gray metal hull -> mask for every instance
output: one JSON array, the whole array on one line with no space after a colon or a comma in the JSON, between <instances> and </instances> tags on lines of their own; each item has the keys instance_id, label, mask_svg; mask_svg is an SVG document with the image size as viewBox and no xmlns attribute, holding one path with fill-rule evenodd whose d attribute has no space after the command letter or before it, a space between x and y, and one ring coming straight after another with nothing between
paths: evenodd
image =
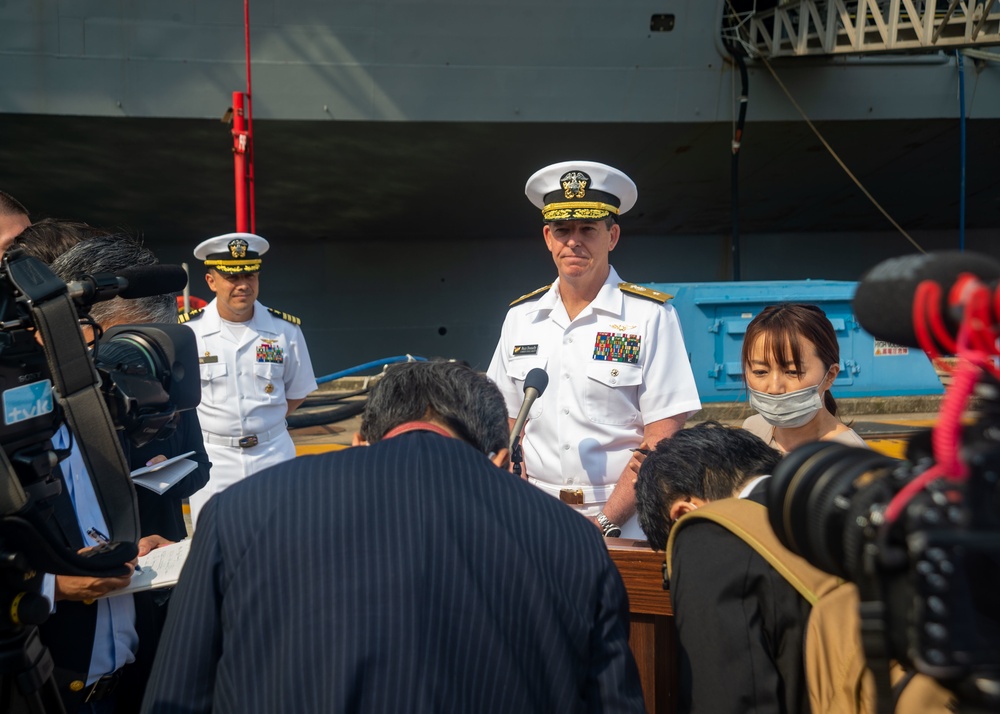
<instances>
[{"instance_id":1,"label":"gray metal hull","mask_svg":"<svg viewBox=\"0 0 1000 714\"><path fill-rule=\"evenodd\" d=\"M624 241L611 258L627 280L660 282L727 279L731 233L730 143L735 109L733 68L718 47L719 5L705 0L673 3L674 31L650 32L649 16L664 9L661 2L466 2L253 2L251 7L258 231L273 241L262 284L262 300L302 317L320 374L390 354L446 355L486 366L508 300L552 280L553 267L541 241L538 216L522 195L523 180L540 165L576 156L605 161L625 169L640 186L639 204L623 221ZM24 201L36 216L62 216L139 230L165 261L191 260L190 249L203 238L233 228L231 138L218 119L244 84L242 4L181 2L159 6L9 2L0 7L0 187ZM925 248L957 247L959 154L958 72L953 57L938 56L783 60L773 64L791 93L870 191ZM740 167L741 278L856 278L879 259L912 250L833 162L763 66L751 66L749 108ZM1000 64L969 65L965 77L968 121L966 247L1000 254ZM209 296L197 276L193 292Z\"/></svg>"}]
</instances>

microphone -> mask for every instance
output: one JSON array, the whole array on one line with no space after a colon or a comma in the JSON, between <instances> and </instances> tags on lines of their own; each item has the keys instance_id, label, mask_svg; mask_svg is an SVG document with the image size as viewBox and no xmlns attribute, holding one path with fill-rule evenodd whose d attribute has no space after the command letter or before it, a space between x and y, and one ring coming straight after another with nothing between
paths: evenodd
<instances>
[{"instance_id":1,"label":"microphone","mask_svg":"<svg viewBox=\"0 0 1000 714\"><path fill-rule=\"evenodd\" d=\"M863 328L878 339L912 347L922 347L916 336L913 319L915 298L918 286L923 282L929 280L940 285L942 296L940 310L949 334L957 334L961 319L961 312L956 316L949 306L948 296L961 274L968 273L987 283L1000 279L1000 262L983 254L953 251L946 251L922 255L912 255L892 258L877 265L862 276L852 303L855 315Z\"/></svg>"},{"instance_id":2,"label":"microphone","mask_svg":"<svg viewBox=\"0 0 1000 714\"><path fill-rule=\"evenodd\" d=\"M119 294L122 298L129 299L179 292L185 288L188 282L188 275L180 265L158 264L157 265L137 266L120 271L120 276L126 280L126 286L120 290Z\"/></svg>"},{"instance_id":3,"label":"microphone","mask_svg":"<svg viewBox=\"0 0 1000 714\"><path fill-rule=\"evenodd\" d=\"M79 280L66 283L70 297L79 304L89 305L119 296L125 299L133 299L177 292L183 289L187 283L187 273L179 266L158 264L132 267L122 270L120 276L105 272L84 276Z\"/></svg>"},{"instance_id":4,"label":"microphone","mask_svg":"<svg viewBox=\"0 0 1000 714\"><path fill-rule=\"evenodd\" d=\"M508 448L512 450L527 418L529 412L534 402L544 391L548 382L548 375L543 369L533 368L526 375L523 389L525 397L511 432Z\"/></svg>"}]
</instances>

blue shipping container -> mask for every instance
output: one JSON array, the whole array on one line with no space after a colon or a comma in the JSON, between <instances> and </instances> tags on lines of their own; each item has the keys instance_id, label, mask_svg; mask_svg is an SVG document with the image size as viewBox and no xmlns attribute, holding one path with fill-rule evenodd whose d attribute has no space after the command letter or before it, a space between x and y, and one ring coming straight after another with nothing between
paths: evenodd
<instances>
[{"instance_id":1,"label":"blue shipping container","mask_svg":"<svg viewBox=\"0 0 1000 714\"><path fill-rule=\"evenodd\" d=\"M802 281L759 281L703 283L645 283L649 287L674 296L670 303L678 311L697 386L703 402L746 401L740 358L743 336L750 321L766 306L782 302L800 302L816 305L826 313L835 329L840 346L841 370L831 390L835 397L903 396L942 394L942 385L930 361L921 350L899 346L876 339L860 327L852 312L851 302L858 283L847 281L806 280Z\"/></svg>"}]
</instances>

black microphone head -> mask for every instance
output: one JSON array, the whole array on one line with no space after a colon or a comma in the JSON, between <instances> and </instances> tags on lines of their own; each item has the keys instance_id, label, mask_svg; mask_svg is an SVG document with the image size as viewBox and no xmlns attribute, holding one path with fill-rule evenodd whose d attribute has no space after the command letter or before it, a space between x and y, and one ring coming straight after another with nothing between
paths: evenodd
<instances>
[{"instance_id":1,"label":"black microphone head","mask_svg":"<svg viewBox=\"0 0 1000 714\"><path fill-rule=\"evenodd\" d=\"M530 388L536 389L539 396L544 392L548 382L548 377L546 372L540 368L532 368L525 377L524 388L525 393Z\"/></svg>"},{"instance_id":2,"label":"black microphone head","mask_svg":"<svg viewBox=\"0 0 1000 714\"><path fill-rule=\"evenodd\" d=\"M127 285L120 290L118 295L123 298L130 299L179 292L187 285L187 275L183 268L176 265L158 264L154 265L137 266L120 271L120 277L127 279Z\"/></svg>"},{"instance_id":3,"label":"black microphone head","mask_svg":"<svg viewBox=\"0 0 1000 714\"><path fill-rule=\"evenodd\" d=\"M948 251L919 255L910 255L888 259L872 268L861 278L853 302L854 313L863 328L878 339L913 347L920 347L913 328L913 306L917 285L926 280L932 280L942 287L942 313L951 333L956 334L958 324L947 309L947 293L962 273L971 273L987 283L1000 277L1000 262L986 255L966 252Z\"/></svg>"}]
</instances>

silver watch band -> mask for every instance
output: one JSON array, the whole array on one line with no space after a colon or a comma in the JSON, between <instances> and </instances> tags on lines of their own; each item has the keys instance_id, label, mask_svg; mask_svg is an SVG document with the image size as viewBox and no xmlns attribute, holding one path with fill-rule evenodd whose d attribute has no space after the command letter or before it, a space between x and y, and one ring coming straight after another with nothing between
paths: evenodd
<instances>
[{"instance_id":1,"label":"silver watch band","mask_svg":"<svg viewBox=\"0 0 1000 714\"><path fill-rule=\"evenodd\" d=\"M604 537L620 537L621 533L621 528L610 520L601 510L596 516L596 519L601 527Z\"/></svg>"}]
</instances>

